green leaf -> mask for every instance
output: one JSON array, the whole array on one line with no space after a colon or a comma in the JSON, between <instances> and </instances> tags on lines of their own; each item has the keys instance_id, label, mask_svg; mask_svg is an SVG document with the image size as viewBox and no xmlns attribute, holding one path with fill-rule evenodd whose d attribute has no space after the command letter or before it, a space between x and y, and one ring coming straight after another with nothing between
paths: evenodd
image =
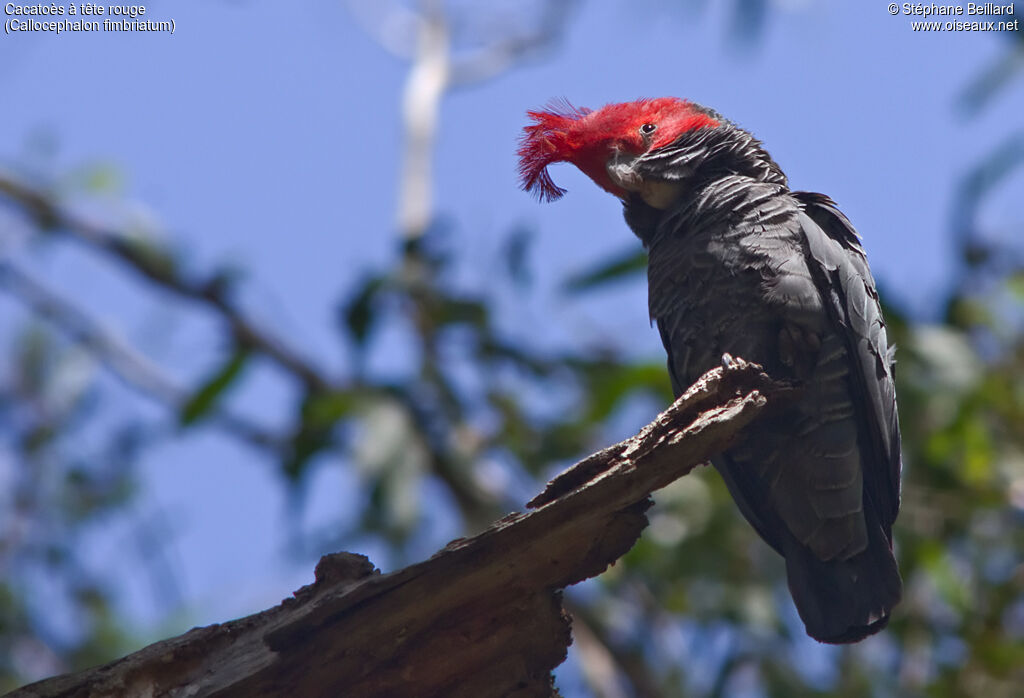
<instances>
[{"instance_id":1,"label":"green leaf","mask_svg":"<svg viewBox=\"0 0 1024 698\"><path fill-rule=\"evenodd\" d=\"M587 378L589 390L587 414L587 420L593 423L597 423L607 419L626 398L643 391L661 396L667 405L672 399L670 380L664 364L660 362L628 364L618 364L609 362L597 364L588 368Z\"/></svg>"},{"instance_id":2,"label":"green leaf","mask_svg":"<svg viewBox=\"0 0 1024 698\"><path fill-rule=\"evenodd\" d=\"M291 439L290 452L283 464L283 472L292 483L297 483L305 471L307 465L311 458L326 447L329 442L329 432L321 428L314 428L308 425L303 425Z\"/></svg>"},{"instance_id":3,"label":"green leaf","mask_svg":"<svg viewBox=\"0 0 1024 698\"><path fill-rule=\"evenodd\" d=\"M352 391L337 391L328 393L310 392L305 396L299 407L300 422L290 440L290 450L283 464L283 472L292 483L298 482L304 473L311 458L332 444L333 427L343 418L353 412L359 400L359 393Z\"/></svg>"},{"instance_id":4,"label":"green leaf","mask_svg":"<svg viewBox=\"0 0 1024 698\"><path fill-rule=\"evenodd\" d=\"M94 194L120 194L124 187L124 179L121 172L114 164L106 162L98 162L83 168L74 174L74 177L87 192Z\"/></svg>"},{"instance_id":5,"label":"green leaf","mask_svg":"<svg viewBox=\"0 0 1024 698\"><path fill-rule=\"evenodd\" d=\"M239 377L250 355L246 349L238 349L219 369L210 376L184 405L181 410L180 419L180 425L185 426L192 425L211 412L226 391Z\"/></svg>"},{"instance_id":6,"label":"green leaf","mask_svg":"<svg viewBox=\"0 0 1024 698\"><path fill-rule=\"evenodd\" d=\"M488 319L488 311L485 305L477 301L454 298L444 299L437 309L437 325L465 324L480 328L485 327Z\"/></svg>"},{"instance_id":7,"label":"green leaf","mask_svg":"<svg viewBox=\"0 0 1024 698\"><path fill-rule=\"evenodd\" d=\"M1024 300L1024 271L1018 271L1008 277L1006 283L1009 290L1013 297L1020 300Z\"/></svg>"},{"instance_id":8,"label":"green leaf","mask_svg":"<svg viewBox=\"0 0 1024 698\"><path fill-rule=\"evenodd\" d=\"M512 231L505 240L502 251L507 271L512 281L520 287L527 287L533 278L528 263L529 253L535 231L521 227Z\"/></svg>"},{"instance_id":9,"label":"green leaf","mask_svg":"<svg viewBox=\"0 0 1024 698\"><path fill-rule=\"evenodd\" d=\"M571 276L565 283L565 292L572 294L583 292L611 282L621 281L640 273L646 269L647 261L647 255L645 251L637 251L632 247L625 252L616 255L583 272Z\"/></svg>"},{"instance_id":10,"label":"green leaf","mask_svg":"<svg viewBox=\"0 0 1024 698\"><path fill-rule=\"evenodd\" d=\"M332 427L341 418L351 413L357 402L357 396L351 391L336 391L327 393L309 395L301 406L301 413L304 425L308 425L316 428Z\"/></svg>"},{"instance_id":11,"label":"green leaf","mask_svg":"<svg viewBox=\"0 0 1024 698\"><path fill-rule=\"evenodd\" d=\"M341 316L345 326L357 345L362 346L367 338L375 320L375 301L384 284L384 279L376 275L367 279L347 303L343 304L340 309Z\"/></svg>"}]
</instances>

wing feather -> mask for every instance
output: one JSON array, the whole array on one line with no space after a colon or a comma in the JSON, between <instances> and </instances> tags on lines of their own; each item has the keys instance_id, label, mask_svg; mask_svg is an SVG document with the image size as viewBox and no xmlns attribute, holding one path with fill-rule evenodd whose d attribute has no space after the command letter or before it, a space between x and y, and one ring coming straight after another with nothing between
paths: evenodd
<instances>
[{"instance_id":1,"label":"wing feather","mask_svg":"<svg viewBox=\"0 0 1024 698\"><path fill-rule=\"evenodd\" d=\"M891 526L896 517L900 502L901 451L893 371L892 351L888 343L885 324L873 278L858 235L848 219L827 196L806 192L793 192L805 211L800 220L810 253L810 269L832 320L844 338L853 361L852 382L870 440L871 454L864 461L865 489L877 509L887 535L891 538Z\"/></svg>"}]
</instances>

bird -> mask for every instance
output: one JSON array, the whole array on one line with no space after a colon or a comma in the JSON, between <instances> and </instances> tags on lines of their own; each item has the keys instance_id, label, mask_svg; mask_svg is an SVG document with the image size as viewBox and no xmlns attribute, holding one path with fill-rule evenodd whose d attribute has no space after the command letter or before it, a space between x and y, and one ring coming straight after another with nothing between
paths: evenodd
<instances>
[{"instance_id":1,"label":"bird","mask_svg":"<svg viewBox=\"0 0 1024 698\"><path fill-rule=\"evenodd\" d=\"M822 643L851 644L884 629L903 592L893 548L892 528L900 507L901 450L894 381L894 348L889 344L878 294L859 235L835 202L824 194L791 190L786 176L758 139L714 110L683 98L663 97L608 104L597 110L576 107L564 100L530 112L520 140L518 172L522 188L546 202L560 198L566 191L555 184L548 169L553 163L569 162L622 202L625 221L647 250L649 314L666 350L669 375L676 396L708 370L735 356L758 364L771 376L794 386L795 397L746 429L740 441L712 460L739 509L761 538L784 558L789 590L808 635Z\"/></svg>"}]
</instances>

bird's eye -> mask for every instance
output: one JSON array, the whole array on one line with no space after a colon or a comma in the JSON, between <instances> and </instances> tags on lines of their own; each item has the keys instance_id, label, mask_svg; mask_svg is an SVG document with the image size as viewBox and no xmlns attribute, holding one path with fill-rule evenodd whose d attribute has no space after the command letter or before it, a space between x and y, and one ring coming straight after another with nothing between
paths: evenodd
<instances>
[{"instance_id":1,"label":"bird's eye","mask_svg":"<svg viewBox=\"0 0 1024 698\"><path fill-rule=\"evenodd\" d=\"M639 129L640 133L645 136L649 136L655 132L657 128L657 125L653 123L646 123L641 125Z\"/></svg>"}]
</instances>

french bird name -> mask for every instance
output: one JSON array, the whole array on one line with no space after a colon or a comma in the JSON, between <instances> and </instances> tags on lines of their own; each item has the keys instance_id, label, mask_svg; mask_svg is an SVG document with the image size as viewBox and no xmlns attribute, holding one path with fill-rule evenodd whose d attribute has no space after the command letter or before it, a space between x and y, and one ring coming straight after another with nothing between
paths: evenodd
<instances>
[{"instance_id":1,"label":"french bird name","mask_svg":"<svg viewBox=\"0 0 1024 698\"><path fill-rule=\"evenodd\" d=\"M50 3L24 4L8 2L3 6L7 19L4 26L6 34L29 32L48 32L58 34L65 32L164 32L173 34L176 28L175 19L155 20L145 18L148 9L143 5L104 5L90 2L65 4ZM103 21L91 18L103 16Z\"/></svg>"}]
</instances>

